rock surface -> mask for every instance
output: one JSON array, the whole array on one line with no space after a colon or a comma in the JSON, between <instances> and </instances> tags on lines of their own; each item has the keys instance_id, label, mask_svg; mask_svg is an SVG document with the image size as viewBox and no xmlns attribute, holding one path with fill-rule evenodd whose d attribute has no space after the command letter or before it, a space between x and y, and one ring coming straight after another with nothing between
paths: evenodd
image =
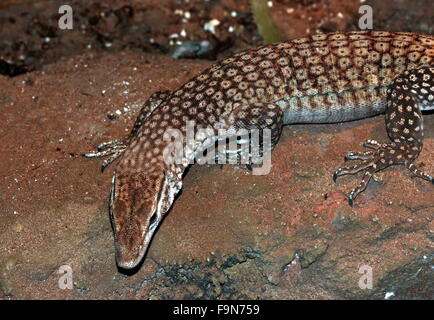
<instances>
[{"instance_id":1,"label":"rock surface","mask_svg":"<svg viewBox=\"0 0 434 320\"><path fill-rule=\"evenodd\" d=\"M110 183L111 167L100 175L98 162L79 156L93 149L99 143L124 136L129 130L142 103L155 91L176 88L212 62L203 60L174 60L166 55L124 49L113 52L91 50L39 66L36 71L13 77L0 76L0 255L0 297L4 299L175 299L179 298L196 299L385 299L433 299L434 217L434 189L428 182L411 178L408 171L396 166L377 174L353 207L349 207L343 194L359 183L359 177L346 177L333 184L331 174L343 162L343 155L349 150L361 150L361 142L371 138L384 142L387 138L383 116L350 123L331 125L296 125L285 128L281 139L272 156L272 171L268 175L256 176L232 166L192 166L186 176L182 192L156 234L141 269L133 274L120 273L115 266L113 240L107 210L107 200ZM424 116L425 136L424 149L417 162L428 172L434 173L434 115ZM72 290L59 288L59 268L65 265L71 266L74 284ZM371 267L373 278L372 289L360 289L359 284L365 266Z\"/></svg>"}]
</instances>

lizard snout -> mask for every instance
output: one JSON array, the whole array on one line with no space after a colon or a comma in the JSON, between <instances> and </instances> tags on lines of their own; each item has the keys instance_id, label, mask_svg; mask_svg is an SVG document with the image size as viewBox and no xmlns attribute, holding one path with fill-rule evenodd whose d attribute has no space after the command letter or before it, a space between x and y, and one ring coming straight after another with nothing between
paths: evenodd
<instances>
[{"instance_id":1,"label":"lizard snout","mask_svg":"<svg viewBox=\"0 0 434 320\"><path fill-rule=\"evenodd\" d=\"M125 228L120 229L115 238L115 242L116 258L117 264L120 268L127 269L131 269L138 265L143 257L144 253L143 246L144 248L144 240L142 234L142 228L138 222L133 222L128 224Z\"/></svg>"}]
</instances>

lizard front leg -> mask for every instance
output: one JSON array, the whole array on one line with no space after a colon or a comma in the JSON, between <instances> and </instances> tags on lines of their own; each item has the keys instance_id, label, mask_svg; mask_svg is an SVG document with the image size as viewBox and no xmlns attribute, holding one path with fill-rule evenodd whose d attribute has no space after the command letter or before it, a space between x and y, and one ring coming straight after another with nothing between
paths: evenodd
<instances>
[{"instance_id":1,"label":"lizard front leg","mask_svg":"<svg viewBox=\"0 0 434 320\"><path fill-rule=\"evenodd\" d=\"M333 178L335 182L338 176L349 174L354 174L361 171L365 172L361 182L356 188L352 190L348 196L349 205L353 205L354 200L358 194L365 190L370 179L374 173L393 165L403 165L407 168L416 176L429 181L434 184L434 180L432 176L418 169L414 164L422 149L423 145L423 124L421 110L423 108L432 108L434 104L434 68L425 66L404 73L397 78L388 91L388 99L386 113L386 127L390 138L393 142L382 144L374 140L369 140L364 143L365 147L372 149L363 153L351 152L347 153L346 159L351 160L361 160L362 162L352 166L340 167L334 174Z\"/></svg>"},{"instance_id":2,"label":"lizard front leg","mask_svg":"<svg viewBox=\"0 0 434 320\"><path fill-rule=\"evenodd\" d=\"M110 157L106 159L102 162L101 169L102 173L105 168L109 166L113 162L122 155L123 152L127 147L132 139L136 136L139 129L153 111L169 96L172 92L168 90L164 91L159 91L152 94L142 107L128 136L122 139L105 142L97 146L97 151L88 153L82 155L88 158L98 158L108 156Z\"/></svg>"},{"instance_id":3,"label":"lizard front leg","mask_svg":"<svg viewBox=\"0 0 434 320\"><path fill-rule=\"evenodd\" d=\"M255 145L255 140L251 138L251 148L248 161L246 165L247 169L252 170L258 165L255 161L252 162L254 155L260 156L263 160L267 151L270 152L276 145L280 137L283 125L283 114L279 106L273 103L259 103L243 104L235 103L235 106L228 118L231 127L236 130L243 129L253 133L253 130L259 130L258 145ZM268 147L265 139L264 130L270 130L270 139ZM270 151L265 149L269 147ZM237 155L241 157L246 155Z\"/></svg>"}]
</instances>

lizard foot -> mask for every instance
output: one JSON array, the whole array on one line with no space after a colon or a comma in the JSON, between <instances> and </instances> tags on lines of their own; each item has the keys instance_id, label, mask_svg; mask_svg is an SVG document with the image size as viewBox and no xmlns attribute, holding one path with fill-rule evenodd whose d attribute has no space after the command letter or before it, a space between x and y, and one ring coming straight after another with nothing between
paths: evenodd
<instances>
[{"instance_id":1,"label":"lizard foot","mask_svg":"<svg viewBox=\"0 0 434 320\"><path fill-rule=\"evenodd\" d=\"M97 151L89 153L83 154L84 157L89 158L98 158L108 156L110 157L106 159L102 162L101 168L101 172L102 172L123 153L127 146L124 140L115 140L103 143L97 146Z\"/></svg>"},{"instance_id":2,"label":"lizard foot","mask_svg":"<svg viewBox=\"0 0 434 320\"><path fill-rule=\"evenodd\" d=\"M361 160L361 162L351 166L342 167L335 171L333 175L333 180L335 183L339 176L351 174L352 175L363 171L364 173L361 183L348 194L348 203L352 206L356 197L365 190L373 174L378 171L382 170L392 165L404 165L408 169L416 176L429 181L434 184L434 180L432 176L418 169L413 163L419 154L421 149L421 147L416 144L404 143L381 144L374 140L368 140L363 144L367 148L374 149L362 153L354 152L350 152L345 155L345 160Z\"/></svg>"}]
</instances>

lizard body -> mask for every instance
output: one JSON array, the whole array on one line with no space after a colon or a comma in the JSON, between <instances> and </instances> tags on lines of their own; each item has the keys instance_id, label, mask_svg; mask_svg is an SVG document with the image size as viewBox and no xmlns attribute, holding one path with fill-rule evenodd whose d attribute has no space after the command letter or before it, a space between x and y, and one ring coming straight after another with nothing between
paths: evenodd
<instances>
[{"instance_id":1,"label":"lizard body","mask_svg":"<svg viewBox=\"0 0 434 320\"><path fill-rule=\"evenodd\" d=\"M164 151L170 143L162 138L168 129L177 129L185 136L187 122L194 121L196 128L207 128L215 131L220 128L233 129L270 129L273 147L277 142L283 125L294 123L334 123L355 120L384 113L391 143L380 143L370 139L364 145L372 150L361 153L349 152L346 159L362 161L353 166L339 168L334 175L334 179L341 175L365 171L361 184L349 194L348 198L351 205L358 194L365 189L373 173L390 165L403 164L417 176L433 182L432 176L418 170L413 163L422 149L423 129L421 110L434 110L434 36L376 31L355 31L313 35L308 37L266 45L238 53L211 66L174 91L157 92L151 96L142 109L127 139L114 141L100 145L97 152L85 155L89 157L111 156L103 162L103 169L117 158L121 157L113 176L110 198L110 215L114 231L117 262L120 267L128 269L134 268L142 259L154 233L163 216L170 208L176 195L182 187L182 175L189 162L171 163L164 162ZM206 140L201 139L189 150L194 153Z\"/></svg>"}]
</instances>

